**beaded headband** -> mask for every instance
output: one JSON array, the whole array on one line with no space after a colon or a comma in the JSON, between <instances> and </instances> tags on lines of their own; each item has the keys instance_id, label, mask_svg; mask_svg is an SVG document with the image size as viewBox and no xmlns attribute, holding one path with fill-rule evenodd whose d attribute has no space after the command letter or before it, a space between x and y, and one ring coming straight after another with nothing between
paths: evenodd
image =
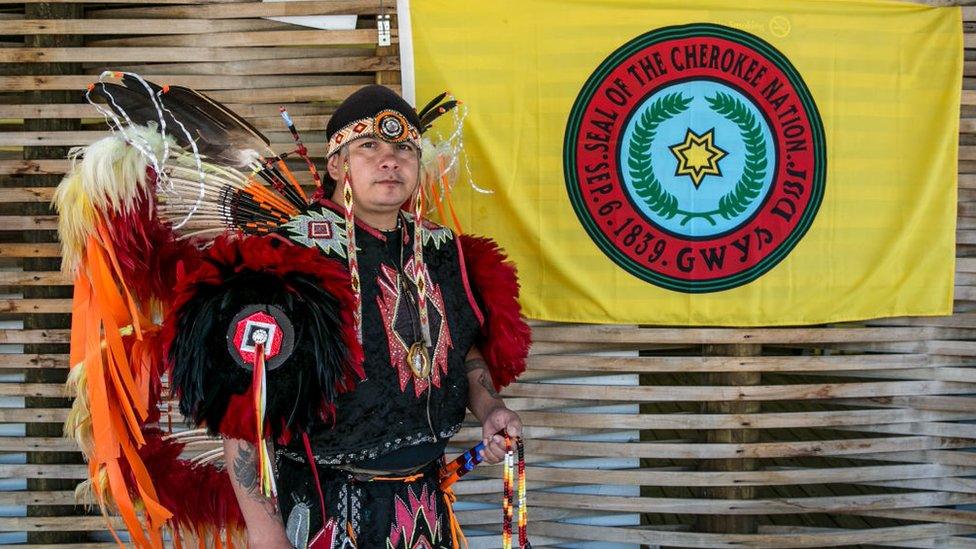
<instances>
[{"instance_id":1,"label":"beaded headband","mask_svg":"<svg viewBox=\"0 0 976 549\"><path fill-rule=\"evenodd\" d=\"M392 143L408 142L414 145L419 153L421 149L420 134L418 129L411 125L403 114L394 110L386 109L371 117L363 118L350 123L339 130L332 136L328 143L327 158L338 152L343 145L358 138L373 137Z\"/></svg>"}]
</instances>

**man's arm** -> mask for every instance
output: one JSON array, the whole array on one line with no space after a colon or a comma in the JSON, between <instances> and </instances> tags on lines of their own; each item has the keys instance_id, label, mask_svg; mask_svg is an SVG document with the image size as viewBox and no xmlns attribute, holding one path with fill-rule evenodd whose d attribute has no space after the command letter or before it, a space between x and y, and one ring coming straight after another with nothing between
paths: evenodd
<instances>
[{"instance_id":1,"label":"man's arm","mask_svg":"<svg viewBox=\"0 0 976 549\"><path fill-rule=\"evenodd\" d=\"M519 437L522 433L522 424L518 414L506 407L503 400L494 387L487 363L477 348L472 348L467 355L465 365L469 384L468 397L468 408L482 424L485 449L482 453L486 463L491 464L498 463L504 459L505 451L504 438L496 433L503 429L511 437Z\"/></svg>"},{"instance_id":2,"label":"man's arm","mask_svg":"<svg viewBox=\"0 0 976 549\"><path fill-rule=\"evenodd\" d=\"M248 545L253 548L288 549L292 547L287 538L281 517L274 501L261 494L257 463L258 452L255 446L246 441L237 439L223 439L226 467L240 507L246 523Z\"/></svg>"}]
</instances>

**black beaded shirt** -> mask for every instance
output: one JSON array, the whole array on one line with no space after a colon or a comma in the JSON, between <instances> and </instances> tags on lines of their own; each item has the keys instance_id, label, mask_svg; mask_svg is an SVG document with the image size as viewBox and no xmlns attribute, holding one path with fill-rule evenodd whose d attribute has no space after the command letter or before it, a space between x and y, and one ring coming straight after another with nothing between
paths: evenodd
<instances>
[{"instance_id":1,"label":"black beaded shirt","mask_svg":"<svg viewBox=\"0 0 976 549\"><path fill-rule=\"evenodd\" d=\"M404 448L440 444L458 431L464 417L469 389L463 362L477 335L483 318L469 284L458 240L450 229L425 221L423 232L423 258L429 277L426 292L431 339L429 376L416 377L406 360L410 346L421 340L417 288L412 278L414 224L410 214L400 213L401 230L384 234L358 222L355 228L362 298L362 332L365 378L351 391L337 396L335 424L314 424L308 432L315 459L320 465L365 464ZM346 264L347 229L340 209L331 201L323 201L281 228L280 233L298 244L318 248L324 255ZM305 450L300 439L277 449L278 455L305 462Z\"/></svg>"}]
</instances>

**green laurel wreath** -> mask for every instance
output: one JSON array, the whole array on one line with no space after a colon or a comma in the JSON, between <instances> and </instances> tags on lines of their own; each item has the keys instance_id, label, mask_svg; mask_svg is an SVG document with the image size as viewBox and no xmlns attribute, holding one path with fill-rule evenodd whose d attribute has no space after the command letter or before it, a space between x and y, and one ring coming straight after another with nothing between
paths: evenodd
<instances>
[{"instance_id":1,"label":"green laurel wreath","mask_svg":"<svg viewBox=\"0 0 976 549\"><path fill-rule=\"evenodd\" d=\"M701 218L716 226L714 216L719 215L727 219L741 214L760 195L767 165L766 154L766 144L761 131L761 127L756 118L742 102L728 94L717 93L713 98L705 98L713 111L723 116L738 126L746 149L746 155L743 174L735 187L720 199L717 210L702 212L692 212L681 209L675 196L665 189L654 173L652 165L650 150L660 124L687 110L694 98L686 98L680 93L673 93L656 100L643 114L635 126L629 149L628 163L635 192L651 210L666 219L670 219L680 214L682 218L679 224L684 225L694 218Z\"/></svg>"},{"instance_id":2,"label":"green laurel wreath","mask_svg":"<svg viewBox=\"0 0 976 549\"><path fill-rule=\"evenodd\" d=\"M662 123L687 110L693 98L684 98L681 93L672 93L664 96L655 101L643 114L635 127L629 147L629 156L628 163L635 192L651 210L666 219L672 219L679 211L677 198L665 189L655 175L653 170L650 151L658 126Z\"/></svg>"},{"instance_id":3,"label":"green laurel wreath","mask_svg":"<svg viewBox=\"0 0 976 549\"><path fill-rule=\"evenodd\" d=\"M766 144L762 134L761 127L755 116L742 102L728 94L716 93L715 97L705 99L713 110L738 126L745 146L746 153L743 173L735 187L720 199L716 212L727 220L744 212L760 194L767 166L766 153Z\"/></svg>"}]
</instances>

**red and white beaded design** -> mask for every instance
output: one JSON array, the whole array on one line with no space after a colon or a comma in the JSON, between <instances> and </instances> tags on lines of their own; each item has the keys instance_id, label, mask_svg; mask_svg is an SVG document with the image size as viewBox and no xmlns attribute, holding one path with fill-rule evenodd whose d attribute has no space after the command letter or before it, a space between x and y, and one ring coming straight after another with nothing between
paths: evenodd
<instances>
[{"instance_id":1,"label":"red and white beaded design","mask_svg":"<svg viewBox=\"0 0 976 549\"><path fill-rule=\"evenodd\" d=\"M417 377L413 375L407 359L412 342L397 331L396 326L401 306L409 306L410 301L404 298L400 282L400 273L392 267L382 263L377 281L380 291L376 299L386 332L391 366L397 370L400 391L406 391L411 379L414 384L414 396L419 397L430 385L441 388L441 375L446 375L448 370L448 352L454 346L446 319L446 308L440 286L428 280L426 290L429 305L441 319L435 329L433 345L428 351L431 367L431 372L429 378ZM403 270L412 272L414 260L410 258Z\"/></svg>"},{"instance_id":2,"label":"red and white beaded design","mask_svg":"<svg viewBox=\"0 0 976 549\"><path fill-rule=\"evenodd\" d=\"M348 160L343 164L343 201L347 238L347 257L354 299L354 308L353 313L358 342L362 343L362 299L360 277L358 266L358 262L355 223L353 211L353 196L350 171Z\"/></svg>"},{"instance_id":3,"label":"red and white beaded design","mask_svg":"<svg viewBox=\"0 0 976 549\"><path fill-rule=\"evenodd\" d=\"M278 321L271 315L264 312L256 312L237 322L233 338L233 343L244 362L254 365L257 361L258 347L263 348L264 358L271 359L278 355L282 347L283 335L282 331L278 325Z\"/></svg>"},{"instance_id":4,"label":"red and white beaded design","mask_svg":"<svg viewBox=\"0 0 976 549\"><path fill-rule=\"evenodd\" d=\"M343 145L353 140L364 137L375 137L392 143L411 142L419 151L421 147L419 130L410 124L402 114L394 110L387 109L379 112L375 116L360 119L349 124L336 132L328 142L327 158L338 152Z\"/></svg>"},{"instance_id":5,"label":"red and white beaded design","mask_svg":"<svg viewBox=\"0 0 976 549\"><path fill-rule=\"evenodd\" d=\"M427 279L426 265L423 259L423 220L422 216L423 206L423 185L418 185L417 195L414 200L414 221L413 252L414 256L412 277L418 289L418 304L421 333L428 350L433 346L427 304Z\"/></svg>"}]
</instances>

